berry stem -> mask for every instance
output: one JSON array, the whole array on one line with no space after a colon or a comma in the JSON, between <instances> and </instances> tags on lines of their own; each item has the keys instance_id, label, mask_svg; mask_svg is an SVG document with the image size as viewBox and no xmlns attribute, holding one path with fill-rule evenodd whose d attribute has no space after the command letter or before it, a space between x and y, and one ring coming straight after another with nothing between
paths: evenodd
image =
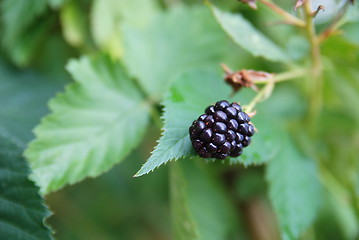
<instances>
[{"instance_id":1,"label":"berry stem","mask_svg":"<svg viewBox=\"0 0 359 240\"><path fill-rule=\"evenodd\" d=\"M278 74L273 76L272 78L261 81L257 81L254 83L259 84L266 84L257 94L250 103L246 106L245 107L245 111L248 113L252 112L257 104L258 103L265 100L266 99L271 95L275 83L290 80L301 77L305 76L307 74L307 70L302 68L299 68L294 70Z\"/></svg>"},{"instance_id":2,"label":"berry stem","mask_svg":"<svg viewBox=\"0 0 359 240\"><path fill-rule=\"evenodd\" d=\"M277 83L279 82L291 80L305 76L306 76L307 72L308 71L304 68L298 68L293 70L277 74L274 75L273 78L260 81L255 81L255 84L266 84L270 82L274 82Z\"/></svg>"},{"instance_id":3,"label":"berry stem","mask_svg":"<svg viewBox=\"0 0 359 240\"><path fill-rule=\"evenodd\" d=\"M258 103L265 100L266 99L270 96L274 87L274 81L270 81L272 82L268 82L257 94L248 105L244 106L244 111L248 113L252 112L254 109L257 103Z\"/></svg>"},{"instance_id":4,"label":"berry stem","mask_svg":"<svg viewBox=\"0 0 359 240\"><path fill-rule=\"evenodd\" d=\"M304 8L305 20L306 24L305 29L308 40L310 44L311 62L312 62L311 67L311 77L312 79L310 89L310 103L309 114L308 119L310 123L314 123L318 117L321 110L322 102L322 84L323 80L322 75L322 67L320 57L320 47L313 20L313 13L311 7L311 0L306 0L303 6Z\"/></svg>"},{"instance_id":5,"label":"berry stem","mask_svg":"<svg viewBox=\"0 0 359 240\"><path fill-rule=\"evenodd\" d=\"M270 1L266 0L260 0L258 1L265 5L272 10L282 17L284 18L286 23L294 25L300 27L305 27L306 25L304 21L298 18L287 12L281 8L277 5Z\"/></svg>"}]
</instances>

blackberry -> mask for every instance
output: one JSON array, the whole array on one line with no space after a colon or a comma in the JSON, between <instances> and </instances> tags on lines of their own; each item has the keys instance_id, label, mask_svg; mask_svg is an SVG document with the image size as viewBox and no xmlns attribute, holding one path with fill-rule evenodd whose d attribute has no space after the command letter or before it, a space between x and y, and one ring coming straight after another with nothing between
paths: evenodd
<instances>
[{"instance_id":1,"label":"blackberry","mask_svg":"<svg viewBox=\"0 0 359 240\"><path fill-rule=\"evenodd\" d=\"M250 122L250 118L246 113L242 111L242 107L237 103L234 102L230 104L227 100L223 100L215 103L215 105L208 106L205 110L205 114L200 115L192 124L189 129L190 138L195 151L203 158L209 158L224 159L228 157L237 157L242 154L243 148L247 147L251 142L251 138L254 133L254 127Z\"/></svg>"}]
</instances>

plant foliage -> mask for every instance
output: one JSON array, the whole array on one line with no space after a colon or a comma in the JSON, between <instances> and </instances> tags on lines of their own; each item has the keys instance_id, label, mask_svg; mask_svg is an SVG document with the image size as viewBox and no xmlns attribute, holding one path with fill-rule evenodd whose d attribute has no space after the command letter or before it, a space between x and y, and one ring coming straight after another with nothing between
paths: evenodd
<instances>
[{"instance_id":1,"label":"plant foliage","mask_svg":"<svg viewBox=\"0 0 359 240\"><path fill-rule=\"evenodd\" d=\"M325 1L326 12L313 1L246 0L234 1L141 0L66 0L0 0L0 38L1 42L0 73L0 239L137 239L214 240L237 239L282 240L323 240L332 239L357 240L359 236L359 81L359 13L356 1ZM206 107L222 99L241 104L256 129L252 142L239 157L221 161L200 159L194 152L189 137L189 127L204 111ZM45 220L57 230L54 237ZM50 213L43 196L55 214L48 219Z\"/></svg>"}]
</instances>

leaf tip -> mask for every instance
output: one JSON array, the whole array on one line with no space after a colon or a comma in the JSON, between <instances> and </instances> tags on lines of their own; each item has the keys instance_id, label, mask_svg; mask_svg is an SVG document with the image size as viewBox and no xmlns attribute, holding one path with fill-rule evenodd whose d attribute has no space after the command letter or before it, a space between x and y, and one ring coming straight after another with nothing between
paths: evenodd
<instances>
[{"instance_id":1,"label":"leaf tip","mask_svg":"<svg viewBox=\"0 0 359 240\"><path fill-rule=\"evenodd\" d=\"M148 173L148 171L146 172L143 171L143 165L140 170L137 170L139 171L132 176L135 178L140 177Z\"/></svg>"}]
</instances>

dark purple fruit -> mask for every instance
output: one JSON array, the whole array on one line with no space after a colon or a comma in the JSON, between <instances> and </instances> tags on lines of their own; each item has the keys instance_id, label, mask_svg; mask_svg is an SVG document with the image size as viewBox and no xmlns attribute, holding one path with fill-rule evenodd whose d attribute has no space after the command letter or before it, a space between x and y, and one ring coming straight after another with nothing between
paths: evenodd
<instances>
[{"instance_id":1,"label":"dark purple fruit","mask_svg":"<svg viewBox=\"0 0 359 240\"><path fill-rule=\"evenodd\" d=\"M247 114L243 112L239 112L236 119L237 120L239 124L245 123L247 119L248 114L247 116Z\"/></svg>"},{"instance_id":2,"label":"dark purple fruit","mask_svg":"<svg viewBox=\"0 0 359 240\"><path fill-rule=\"evenodd\" d=\"M215 121L212 115L208 115L204 120L204 122L207 127L211 127Z\"/></svg>"},{"instance_id":3,"label":"dark purple fruit","mask_svg":"<svg viewBox=\"0 0 359 240\"><path fill-rule=\"evenodd\" d=\"M226 153L226 154L230 152L231 148L231 143L227 141L223 143L219 148L218 152L225 153Z\"/></svg>"},{"instance_id":4,"label":"dark purple fruit","mask_svg":"<svg viewBox=\"0 0 359 240\"><path fill-rule=\"evenodd\" d=\"M228 129L235 131L237 130L239 125L237 121L234 119L230 119L227 124Z\"/></svg>"},{"instance_id":5,"label":"dark purple fruit","mask_svg":"<svg viewBox=\"0 0 359 240\"><path fill-rule=\"evenodd\" d=\"M246 135L242 143L243 147L247 147L251 142L251 137L247 136Z\"/></svg>"},{"instance_id":6,"label":"dark purple fruit","mask_svg":"<svg viewBox=\"0 0 359 240\"><path fill-rule=\"evenodd\" d=\"M222 144L226 141L226 138L224 134L216 133L215 134L212 141L216 146L220 146Z\"/></svg>"},{"instance_id":7,"label":"dark purple fruit","mask_svg":"<svg viewBox=\"0 0 359 240\"><path fill-rule=\"evenodd\" d=\"M214 113L215 111L215 109L213 105L209 106L208 106L205 111L206 114L210 115Z\"/></svg>"},{"instance_id":8,"label":"dark purple fruit","mask_svg":"<svg viewBox=\"0 0 359 240\"><path fill-rule=\"evenodd\" d=\"M227 134L226 132L226 137L228 141L232 141L235 140L236 136L236 133L232 130L228 130Z\"/></svg>"},{"instance_id":9,"label":"dark purple fruit","mask_svg":"<svg viewBox=\"0 0 359 240\"><path fill-rule=\"evenodd\" d=\"M213 115L215 121L222 122L227 122L228 118L226 113L222 111L216 111Z\"/></svg>"},{"instance_id":10,"label":"dark purple fruit","mask_svg":"<svg viewBox=\"0 0 359 240\"><path fill-rule=\"evenodd\" d=\"M224 159L228 157L237 157L241 155L244 147L247 147L251 142L251 137L255 132L254 126L250 122L250 118L246 113L242 112L242 107L236 102L230 104L226 101L222 100L206 108L205 113L199 116L197 120L193 122L189 129L190 138L194 149L202 158L209 158Z\"/></svg>"},{"instance_id":11,"label":"dark purple fruit","mask_svg":"<svg viewBox=\"0 0 359 240\"><path fill-rule=\"evenodd\" d=\"M238 132L236 132L236 139L234 139L238 142L242 142L244 140L244 136Z\"/></svg>"},{"instance_id":12,"label":"dark purple fruit","mask_svg":"<svg viewBox=\"0 0 359 240\"><path fill-rule=\"evenodd\" d=\"M228 102L229 101L224 100L216 102L215 107L215 109L216 111L225 109L227 107L230 105Z\"/></svg>"},{"instance_id":13,"label":"dark purple fruit","mask_svg":"<svg viewBox=\"0 0 359 240\"><path fill-rule=\"evenodd\" d=\"M227 127L225 123L221 122L215 122L212 127L215 132L222 133L227 133Z\"/></svg>"},{"instance_id":14,"label":"dark purple fruit","mask_svg":"<svg viewBox=\"0 0 359 240\"><path fill-rule=\"evenodd\" d=\"M212 143L208 143L206 146L206 148L208 151L208 152L212 153L216 152L218 148L217 147L217 146Z\"/></svg>"},{"instance_id":15,"label":"dark purple fruit","mask_svg":"<svg viewBox=\"0 0 359 240\"><path fill-rule=\"evenodd\" d=\"M255 131L254 126L252 124L248 124L248 136L253 136L253 135Z\"/></svg>"},{"instance_id":16,"label":"dark purple fruit","mask_svg":"<svg viewBox=\"0 0 359 240\"><path fill-rule=\"evenodd\" d=\"M238 113L237 109L233 107L229 106L231 107L228 107L224 110L228 117L231 118L236 118L236 117Z\"/></svg>"},{"instance_id":17,"label":"dark purple fruit","mask_svg":"<svg viewBox=\"0 0 359 240\"><path fill-rule=\"evenodd\" d=\"M213 132L211 128L207 128L209 129L204 130L201 134L199 138L201 140L204 142L210 142L213 134Z\"/></svg>"},{"instance_id":18,"label":"dark purple fruit","mask_svg":"<svg viewBox=\"0 0 359 240\"><path fill-rule=\"evenodd\" d=\"M207 114L203 114L196 120L199 121L203 121L208 115Z\"/></svg>"},{"instance_id":19,"label":"dark purple fruit","mask_svg":"<svg viewBox=\"0 0 359 240\"><path fill-rule=\"evenodd\" d=\"M206 127L205 123L202 121L197 121L194 126L194 127L196 130L196 131L200 132L204 130Z\"/></svg>"},{"instance_id":20,"label":"dark purple fruit","mask_svg":"<svg viewBox=\"0 0 359 240\"><path fill-rule=\"evenodd\" d=\"M230 105L233 107L239 112L243 111L242 110L242 108L238 103L234 102Z\"/></svg>"},{"instance_id":21,"label":"dark purple fruit","mask_svg":"<svg viewBox=\"0 0 359 240\"><path fill-rule=\"evenodd\" d=\"M193 141L192 140L192 144L195 150L197 150L203 146L203 142L201 140L197 139Z\"/></svg>"},{"instance_id":22,"label":"dark purple fruit","mask_svg":"<svg viewBox=\"0 0 359 240\"><path fill-rule=\"evenodd\" d=\"M237 144L231 152L231 156L233 157L237 157L242 154L243 148L242 144L240 143L241 144Z\"/></svg>"},{"instance_id":23,"label":"dark purple fruit","mask_svg":"<svg viewBox=\"0 0 359 240\"><path fill-rule=\"evenodd\" d=\"M199 149L198 154L203 158L209 158L211 156L211 152L210 154L205 147L201 147L203 148Z\"/></svg>"},{"instance_id":24,"label":"dark purple fruit","mask_svg":"<svg viewBox=\"0 0 359 240\"><path fill-rule=\"evenodd\" d=\"M220 153L215 153L214 155L213 153L213 157L221 160L226 159L224 158L228 157L228 154Z\"/></svg>"},{"instance_id":25,"label":"dark purple fruit","mask_svg":"<svg viewBox=\"0 0 359 240\"><path fill-rule=\"evenodd\" d=\"M246 123L242 123L244 124L240 124L238 128L238 132L242 134L243 135L248 135L248 131L249 125Z\"/></svg>"}]
</instances>

